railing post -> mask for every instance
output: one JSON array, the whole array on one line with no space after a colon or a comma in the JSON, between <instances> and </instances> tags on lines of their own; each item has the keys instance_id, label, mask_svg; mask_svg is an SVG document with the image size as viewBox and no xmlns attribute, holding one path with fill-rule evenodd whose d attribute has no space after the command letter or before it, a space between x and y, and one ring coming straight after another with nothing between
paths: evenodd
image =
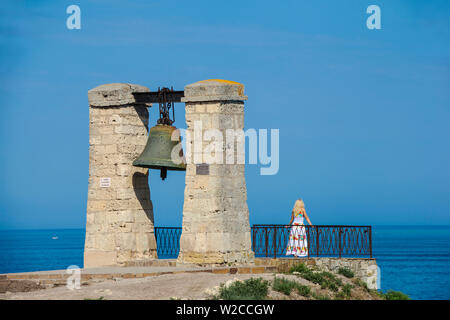
<instances>
[{"instance_id":1,"label":"railing post","mask_svg":"<svg viewBox=\"0 0 450 320\"><path fill-rule=\"evenodd\" d=\"M307 255L309 259L310 251L310 227L312 226L306 226L306 230L307 242Z\"/></svg>"},{"instance_id":2,"label":"railing post","mask_svg":"<svg viewBox=\"0 0 450 320\"><path fill-rule=\"evenodd\" d=\"M341 241L342 233L342 227L339 227L339 258L341 258L342 254L342 239Z\"/></svg>"},{"instance_id":3,"label":"railing post","mask_svg":"<svg viewBox=\"0 0 450 320\"><path fill-rule=\"evenodd\" d=\"M252 249L255 254L255 227L253 226L251 227L252 235Z\"/></svg>"},{"instance_id":4,"label":"railing post","mask_svg":"<svg viewBox=\"0 0 450 320\"><path fill-rule=\"evenodd\" d=\"M265 249L266 257L268 257L268 233L267 226L264 227L265 231Z\"/></svg>"},{"instance_id":5,"label":"railing post","mask_svg":"<svg viewBox=\"0 0 450 320\"><path fill-rule=\"evenodd\" d=\"M370 258L372 258L372 228L370 225L369 230L369 242L370 254Z\"/></svg>"},{"instance_id":6,"label":"railing post","mask_svg":"<svg viewBox=\"0 0 450 320\"><path fill-rule=\"evenodd\" d=\"M276 238L277 232L277 228L278 227L274 226L274 234L273 238L274 254L274 258L276 258L277 244Z\"/></svg>"},{"instance_id":7,"label":"railing post","mask_svg":"<svg viewBox=\"0 0 450 320\"><path fill-rule=\"evenodd\" d=\"M319 256L319 228L320 227L316 226L316 255Z\"/></svg>"}]
</instances>

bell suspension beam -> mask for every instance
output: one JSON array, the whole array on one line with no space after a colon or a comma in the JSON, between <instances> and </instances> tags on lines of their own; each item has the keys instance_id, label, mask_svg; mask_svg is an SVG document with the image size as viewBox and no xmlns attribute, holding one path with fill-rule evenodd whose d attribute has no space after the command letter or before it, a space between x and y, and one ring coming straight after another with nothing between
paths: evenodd
<instances>
[{"instance_id":1,"label":"bell suspension beam","mask_svg":"<svg viewBox=\"0 0 450 320\"><path fill-rule=\"evenodd\" d=\"M150 103L159 103L160 101L160 89L159 91L151 92L136 92L132 94L135 98L136 103L143 103L141 104ZM168 102L181 102L181 98L185 97L184 96L184 91L176 91L172 89L170 92L170 95L167 95Z\"/></svg>"},{"instance_id":2,"label":"bell suspension beam","mask_svg":"<svg viewBox=\"0 0 450 320\"><path fill-rule=\"evenodd\" d=\"M184 91L175 91L171 88L158 88L158 92L143 92L133 93L137 103L147 104L150 103L159 103L159 118L156 125L150 129L148 140L143 152L132 164L136 166L160 170L160 176L164 181L167 175L167 170L173 170L182 171L186 170L185 162L179 163L174 163L172 158L171 151L181 140L173 141L171 137L176 128L172 125L175 121L174 102L181 102L181 98L184 97ZM184 159L182 149L179 149L179 157ZM172 119L170 114L172 112Z\"/></svg>"}]
</instances>

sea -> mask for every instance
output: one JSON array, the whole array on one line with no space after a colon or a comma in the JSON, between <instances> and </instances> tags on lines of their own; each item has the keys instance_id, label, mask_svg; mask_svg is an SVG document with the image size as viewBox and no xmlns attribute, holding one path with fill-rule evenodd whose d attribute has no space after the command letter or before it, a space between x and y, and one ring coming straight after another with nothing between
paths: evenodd
<instances>
[{"instance_id":1,"label":"sea","mask_svg":"<svg viewBox=\"0 0 450 320\"><path fill-rule=\"evenodd\" d=\"M450 226L373 226L373 255L380 269L380 282L382 291L393 290L400 291L410 296L411 299L426 300L450 300ZM0 273L10 273L49 270L60 270L75 265L83 268L83 256L85 233L84 229L50 229L48 230L0 230Z\"/></svg>"}]
</instances>

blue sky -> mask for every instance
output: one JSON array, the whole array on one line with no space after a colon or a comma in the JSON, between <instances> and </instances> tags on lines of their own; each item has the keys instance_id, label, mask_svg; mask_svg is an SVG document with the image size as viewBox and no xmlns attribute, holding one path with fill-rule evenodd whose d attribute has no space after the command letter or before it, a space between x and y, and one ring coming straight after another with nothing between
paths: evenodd
<instances>
[{"instance_id":1,"label":"blue sky","mask_svg":"<svg viewBox=\"0 0 450 320\"><path fill-rule=\"evenodd\" d=\"M246 165L246 176L251 223L287 223L294 200L302 196L313 224L450 224L450 85L450 2L446 1L167 1L13 1L0 2L0 147L0 229L17 228L79 228L85 226L88 176L88 90L103 83L124 82L144 85L152 89L169 84L180 90L187 84L213 77L242 82L249 98L246 103L245 128L280 128L280 170L276 176L260 176L260 165ZM149 180L155 211L155 224L161 226L181 225L184 184L184 173L170 173L166 182L159 181L159 172L152 172ZM73 3L81 7L81 30L68 30L66 8ZM381 30L368 30L366 9L371 3L381 7ZM176 126L185 127L184 104L178 104ZM157 111L154 107L150 112L150 123L156 122Z\"/></svg>"}]
</instances>

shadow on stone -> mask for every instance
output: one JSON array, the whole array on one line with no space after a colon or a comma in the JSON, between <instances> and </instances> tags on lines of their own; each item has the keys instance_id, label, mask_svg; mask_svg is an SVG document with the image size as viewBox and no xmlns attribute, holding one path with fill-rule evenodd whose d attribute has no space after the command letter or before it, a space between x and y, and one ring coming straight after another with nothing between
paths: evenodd
<instances>
[{"instance_id":1,"label":"shadow on stone","mask_svg":"<svg viewBox=\"0 0 450 320\"><path fill-rule=\"evenodd\" d=\"M145 105L135 105L134 108L136 112L146 129L148 134L149 129L148 128L148 124L149 116L148 107Z\"/></svg>"},{"instance_id":2,"label":"shadow on stone","mask_svg":"<svg viewBox=\"0 0 450 320\"><path fill-rule=\"evenodd\" d=\"M152 225L154 225L154 221L153 208L150 196L150 191L148 183L148 169L146 173L136 172L133 174L132 181L133 187L136 197L139 201L148 219L151 221Z\"/></svg>"}]
</instances>

